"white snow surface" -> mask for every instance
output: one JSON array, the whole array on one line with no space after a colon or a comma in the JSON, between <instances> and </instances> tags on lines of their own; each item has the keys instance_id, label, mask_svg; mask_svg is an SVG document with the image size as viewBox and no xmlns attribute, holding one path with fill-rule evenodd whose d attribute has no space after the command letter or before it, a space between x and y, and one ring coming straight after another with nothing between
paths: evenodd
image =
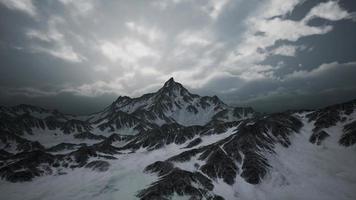
<instances>
[{"instance_id":1,"label":"white snow surface","mask_svg":"<svg viewBox=\"0 0 356 200\"><path fill-rule=\"evenodd\" d=\"M26 134L22 136L22 137L31 141L37 141L41 143L44 147L48 148L56 145L62 143L69 143L76 144L85 143L90 145L91 144L98 143L99 141L100 140L80 139L74 138L75 133L67 134L63 133L60 129L54 130L42 129L34 128L33 130L34 134L32 135Z\"/></svg>"},{"instance_id":2,"label":"white snow surface","mask_svg":"<svg viewBox=\"0 0 356 200\"><path fill-rule=\"evenodd\" d=\"M235 180L235 184L231 186L218 179L213 181L214 187L213 192L223 197L227 200L305 200L356 200L356 156L356 147L342 147L337 142L342 132L343 125L350 122L351 118L341 124L325 129L331 136L324 140L320 146L312 144L308 141L315 126L305 118L305 114L298 115L302 120L304 125L300 132L290 137L292 145L287 148L277 145L275 149L276 154L265 154L271 167L270 172L259 185L251 185L238 175ZM145 188L159 178L154 174L144 173L143 169L148 165L156 161L163 161L188 149L181 149L191 141L181 145L172 144L151 152L141 148L134 153L114 155L118 160L108 160L110 167L107 172L95 172L87 168L65 169L67 175L52 175L39 177L30 182L16 183L0 180L0 199L13 200L90 200L134 200L138 191ZM234 127L221 134L200 137L203 141L198 147L210 144L225 138L234 133ZM48 146L60 143L51 133L40 133L26 139L39 140ZM195 163L201 165L203 161L198 161L195 156L190 162L173 164L176 166L189 171L196 171ZM76 143L69 135L61 135L61 142L66 142ZM190 199L187 197L173 195L172 199Z\"/></svg>"},{"instance_id":3,"label":"white snow surface","mask_svg":"<svg viewBox=\"0 0 356 200\"><path fill-rule=\"evenodd\" d=\"M228 200L232 199L241 200L306 200L352 200L356 199L356 175L355 171L356 165L356 147L346 147L340 146L337 142L342 132L342 128L341 123L325 130L331 135L319 146L313 144L308 141L312 133L314 125L307 122L303 115L301 115L304 125L300 132L291 138L292 145L286 148L278 144L275 149L276 154L266 154L271 168L270 172L259 185L251 185L239 176L236 179L235 184L231 186L225 183L221 180L217 180L214 184L214 192Z\"/></svg>"},{"instance_id":4,"label":"white snow surface","mask_svg":"<svg viewBox=\"0 0 356 200\"><path fill-rule=\"evenodd\" d=\"M159 102L159 104L165 105L172 104L172 108L166 109L163 110L163 114L167 117L173 119L174 121L186 126L193 125L204 125L210 121L215 114L224 109L228 107L223 104L217 104L210 100L206 100L207 106L203 108L201 101L202 97L193 95L179 87L178 87L173 90L171 95L168 100L166 99ZM152 108L156 106L157 102L156 98L159 98L161 94L157 92L145 98L139 98L131 99L131 101L123 100L119 101L114 104L116 110L119 110L131 114L139 109L152 112ZM154 123L158 125L162 125L167 122L158 116L157 113L153 112L157 118L154 120L147 119L152 123ZM107 111L102 112L104 113L93 115L93 118L97 119L101 116L104 116ZM193 111L188 111L188 107L194 107L198 113L191 112ZM185 97L190 97L189 101L184 100Z\"/></svg>"},{"instance_id":5,"label":"white snow surface","mask_svg":"<svg viewBox=\"0 0 356 200\"><path fill-rule=\"evenodd\" d=\"M146 149L138 149L135 153L131 153L116 155L117 160L108 160L111 166L107 172L95 172L85 168L80 168L72 170L66 169L67 175L45 176L39 177L30 182L16 183L11 183L4 180L0 180L0 189L1 199L12 200L64 200L87 200L91 199L96 200L130 200L139 199L135 196L139 190L142 190L158 178L155 174L144 173L143 170L147 165L159 160L163 161L170 157L178 154L183 151L182 147L186 146L188 142L181 145L171 144L157 150L151 151L146 151ZM230 135L233 132L230 130L225 133L217 135L206 136L202 137L203 141L201 145L208 145ZM182 199L182 197L177 196L177 199Z\"/></svg>"}]
</instances>

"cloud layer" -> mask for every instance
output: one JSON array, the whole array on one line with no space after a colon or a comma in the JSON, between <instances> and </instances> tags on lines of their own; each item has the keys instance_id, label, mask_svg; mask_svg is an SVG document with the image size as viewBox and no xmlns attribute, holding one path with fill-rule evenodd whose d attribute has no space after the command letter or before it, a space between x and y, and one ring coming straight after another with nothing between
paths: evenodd
<instances>
[{"instance_id":1,"label":"cloud layer","mask_svg":"<svg viewBox=\"0 0 356 200\"><path fill-rule=\"evenodd\" d=\"M28 102L55 108L58 99L66 98L67 105L61 107L68 111L80 103L77 99L86 100L96 105L88 105L87 112L94 111L119 95L137 96L158 89L164 81L173 76L177 80L195 92L205 94L217 94L230 104L239 105L252 105L264 111L273 111L299 107L309 107L325 105L325 97L338 101L356 98L353 78L348 75L355 69L356 56L355 51L356 38L352 37L356 32L355 16L356 4L350 0L338 1L333 0L319 1L297 0L248 0L197 1L185 0L122 1L68 0L55 0L46 2L30 0L23 1L9 0L0 0L1 21L0 50L2 72L7 75L0 78L1 85L0 92L3 97L0 103L5 104L23 103ZM302 97L306 100L295 103L289 99Z\"/></svg>"}]
</instances>

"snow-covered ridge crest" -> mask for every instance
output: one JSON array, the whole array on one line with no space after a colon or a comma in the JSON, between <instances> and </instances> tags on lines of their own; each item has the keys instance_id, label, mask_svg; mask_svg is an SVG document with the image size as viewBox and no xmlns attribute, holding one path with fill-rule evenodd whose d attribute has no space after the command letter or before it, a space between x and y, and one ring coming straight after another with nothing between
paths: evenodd
<instances>
[{"instance_id":1,"label":"snow-covered ridge crest","mask_svg":"<svg viewBox=\"0 0 356 200\"><path fill-rule=\"evenodd\" d=\"M356 177L354 170L356 166L356 100L330 106L316 110L303 110L269 114L256 115L251 108L231 108L216 97L202 97L191 93L171 78L161 89L138 98L120 97L102 112L80 117L26 105L14 107L0 107L0 192L2 198L11 200L24 199L76 199L80 200L95 199L139 199L143 200L160 199L194 199L211 200L250 199L314 199L319 200L332 199L347 200L356 199L355 187ZM182 123L179 114L191 120L201 119L202 125L191 125ZM210 111L215 115L203 118Z\"/></svg>"},{"instance_id":2,"label":"snow-covered ridge crest","mask_svg":"<svg viewBox=\"0 0 356 200\"><path fill-rule=\"evenodd\" d=\"M173 78L170 78L157 92L153 93L145 94L137 98L132 98L125 96L121 96L111 105L100 114L103 117L119 111L129 114L148 123L156 124L160 126L166 123L178 123L185 126L194 125L204 125L213 120L215 115L219 113L220 118L221 116L226 121L236 120L238 117L242 118L251 117L254 112L251 108L246 109L242 108L238 109L229 106L223 102L216 96L198 96L200 95L190 93L182 84L175 82Z\"/></svg>"}]
</instances>

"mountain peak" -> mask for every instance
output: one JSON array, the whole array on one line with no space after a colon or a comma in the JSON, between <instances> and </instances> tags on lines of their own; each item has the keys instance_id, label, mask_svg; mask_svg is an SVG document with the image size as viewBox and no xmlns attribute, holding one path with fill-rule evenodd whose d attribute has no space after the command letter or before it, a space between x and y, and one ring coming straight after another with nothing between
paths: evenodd
<instances>
[{"instance_id":1,"label":"mountain peak","mask_svg":"<svg viewBox=\"0 0 356 200\"><path fill-rule=\"evenodd\" d=\"M176 83L173 77L172 77L167 81L165 82L164 86L167 87L177 84L177 81Z\"/></svg>"},{"instance_id":2,"label":"mountain peak","mask_svg":"<svg viewBox=\"0 0 356 200\"><path fill-rule=\"evenodd\" d=\"M186 88L180 83L175 81L173 77L172 76L169 80L164 83L164 85L159 91L160 94L164 93L165 94L169 94L170 97L173 93L174 93L182 95L190 95L190 94Z\"/></svg>"}]
</instances>

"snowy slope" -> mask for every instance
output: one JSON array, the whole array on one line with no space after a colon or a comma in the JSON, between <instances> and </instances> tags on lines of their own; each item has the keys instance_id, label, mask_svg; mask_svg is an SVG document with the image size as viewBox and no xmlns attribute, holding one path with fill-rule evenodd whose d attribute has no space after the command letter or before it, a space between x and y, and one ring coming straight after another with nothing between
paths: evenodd
<instances>
[{"instance_id":1,"label":"snowy slope","mask_svg":"<svg viewBox=\"0 0 356 200\"><path fill-rule=\"evenodd\" d=\"M308 122L307 113L295 113L294 116L301 121L302 125L298 132L291 134L288 138L291 144L287 147L278 142L272 145L272 141L268 145L273 146L273 152L267 151L260 152L269 164L268 172L258 184L250 183L242 176L246 155L241 154L241 161L235 163L239 170L232 184L227 183L223 177L211 178L203 172L201 167L209 161L205 159L198 159L205 152L200 152L185 161L176 161L170 158L195 149L203 149L223 141L219 148L224 149L226 154L232 153L226 145L233 140L232 136L239 135L245 126L256 126L262 122L256 121L240 122L233 124L227 124L222 132L214 129L201 130L197 135L181 144L171 143L156 149L148 150L142 147L138 149L121 149L122 154L114 154L117 159L107 160L110 164L109 170L104 172L97 172L86 168L64 169L67 174L58 176L49 175L36 178L30 182L10 183L4 180L0 181L0 191L4 199L106 199L140 199L137 195L144 189L149 187L151 183L160 180L158 173L151 173L143 171L147 166L157 161L163 161L171 159L174 167L189 172L200 172L210 179L213 186L213 190L207 190L209 195L219 196L225 199L354 199L356 195L354 190L356 177L353 171L356 165L355 146L347 147L338 144L344 123L326 129L336 134L318 145L308 142L313 132L314 121ZM190 199L190 195L186 194L182 196L178 192L174 192L171 199ZM185 148L189 143L198 138L202 139L199 144L190 148ZM192 183L192 187L198 187L199 183ZM272 120L278 120L274 116ZM272 134L267 130L267 134ZM278 137L273 139L277 141Z\"/></svg>"},{"instance_id":2,"label":"snowy slope","mask_svg":"<svg viewBox=\"0 0 356 200\"><path fill-rule=\"evenodd\" d=\"M216 96L211 97L207 96L201 96L191 93L186 89L180 83L176 82L171 77L156 93L149 93L137 98L132 98L125 96L121 96L109 106L102 111L82 118L90 122L94 133L107 136L115 132L126 135L134 135L168 123L177 123L185 126L198 125L204 125L213 121L222 121L226 122L239 120L253 117L255 113L252 108L236 107L232 107L225 104Z\"/></svg>"},{"instance_id":3,"label":"snowy slope","mask_svg":"<svg viewBox=\"0 0 356 200\"><path fill-rule=\"evenodd\" d=\"M303 111L291 111L257 116L251 108L230 108L215 97L201 97L190 93L171 78L158 92L137 98L121 97L103 111L91 115L79 117L30 106L0 107L0 189L1 199L15 200L20 199L73 199L77 200L98 199L110 200L119 199L207 199L222 200L239 199L243 200L308 199L322 200L327 199L349 200L356 199L356 176L354 172L356 165L356 100L315 110Z\"/></svg>"},{"instance_id":4,"label":"snowy slope","mask_svg":"<svg viewBox=\"0 0 356 200\"><path fill-rule=\"evenodd\" d=\"M206 96L202 97L196 94L192 94L179 83L175 82L173 77L164 84L164 86L155 93L146 94L138 98L120 97L105 111L111 113L121 111L132 115L144 121L155 124L160 125L167 123L178 123L184 125L203 125L209 122L219 112L230 108L216 96L210 97Z\"/></svg>"}]
</instances>

